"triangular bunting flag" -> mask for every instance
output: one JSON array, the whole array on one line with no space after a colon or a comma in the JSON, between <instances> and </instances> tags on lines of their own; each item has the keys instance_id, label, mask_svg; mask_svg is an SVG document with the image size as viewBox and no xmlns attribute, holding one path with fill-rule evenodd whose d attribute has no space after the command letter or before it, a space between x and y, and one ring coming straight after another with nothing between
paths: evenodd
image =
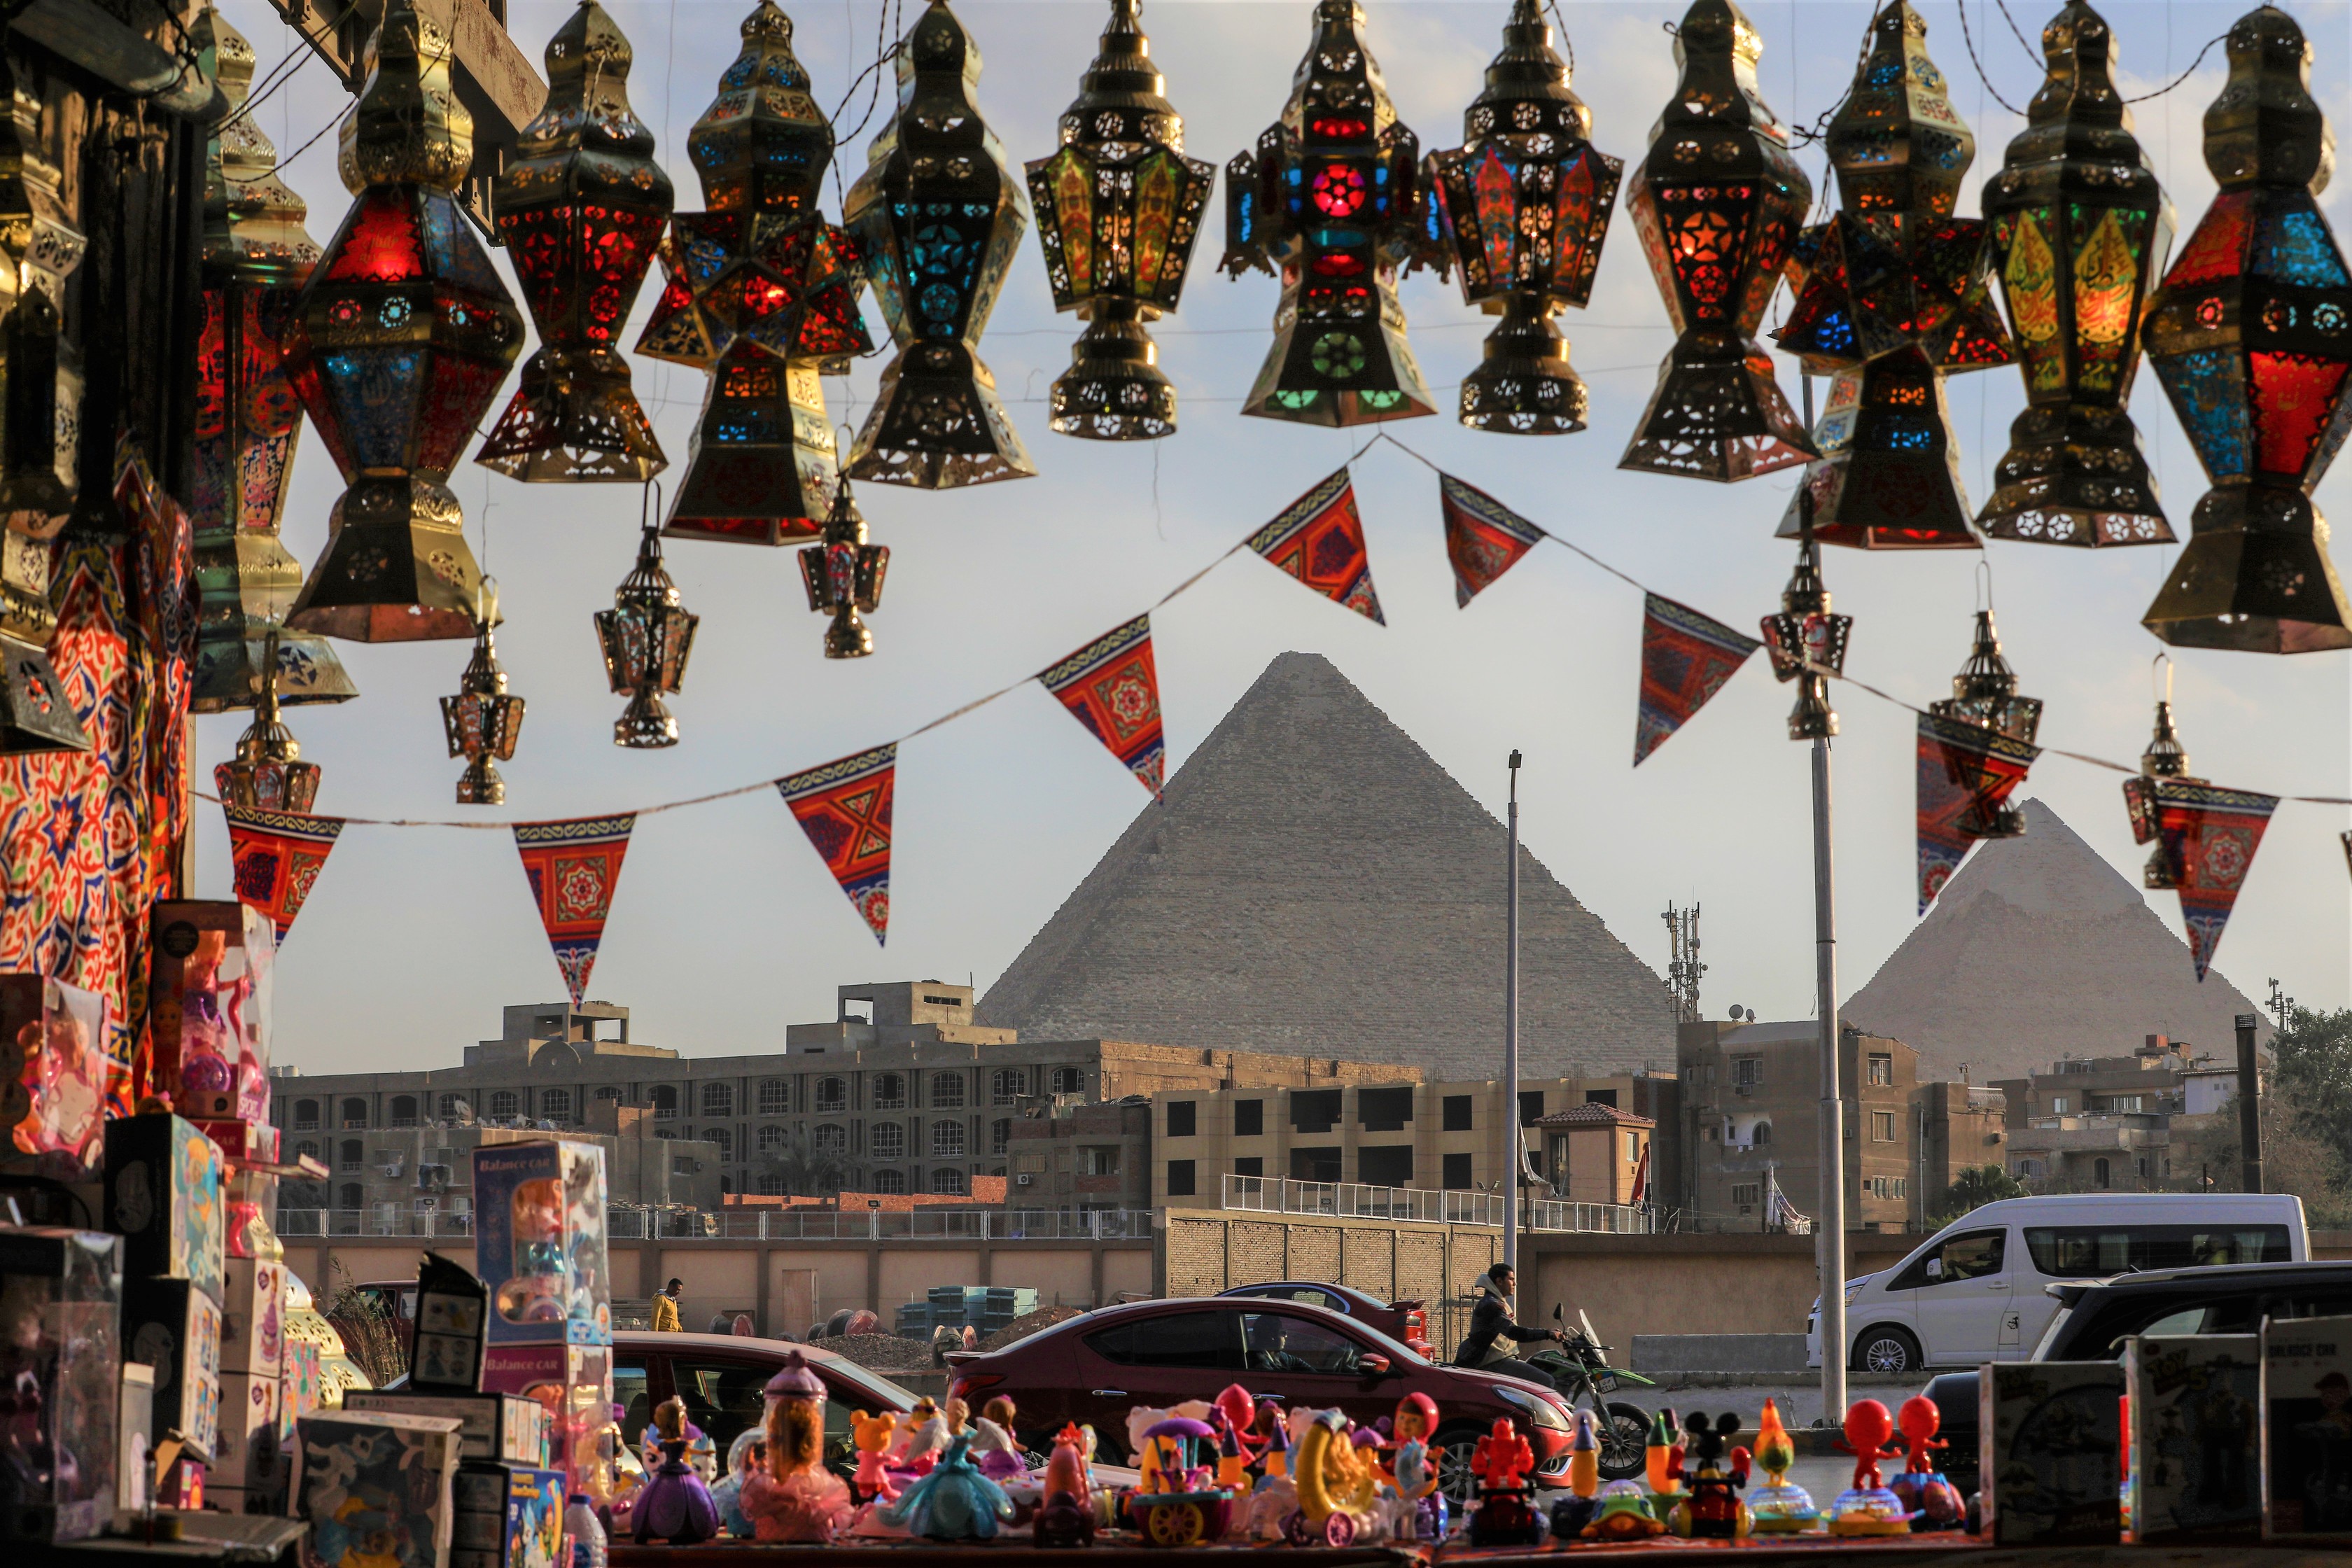
<instances>
[{"instance_id":1,"label":"triangular bunting flag","mask_svg":"<svg viewBox=\"0 0 2352 1568\"><path fill-rule=\"evenodd\" d=\"M2145 879L2149 887L2177 889L2199 982L2204 980L2235 900L2279 797L2224 788L2189 779L2136 777L2124 782L2136 842L2159 844Z\"/></svg>"},{"instance_id":2,"label":"triangular bunting flag","mask_svg":"<svg viewBox=\"0 0 2352 1568\"><path fill-rule=\"evenodd\" d=\"M1125 624L1050 667L1037 679L1157 797L1162 793L1164 751L1160 708L1148 614Z\"/></svg>"},{"instance_id":3,"label":"triangular bunting flag","mask_svg":"<svg viewBox=\"0 0 2352 1568\"><path fill-rule=\"evenodd\" d=\"M890 838L893 807L896 746L895 742L776 780L776 787L839 885L881 943L886 942L889 910Z\"/></svg>"},{"instance_id":4,"label":"triangular bunting flag","mask_svg":"<svg viewBox=\"0 0 2352 1568\"><path fill-rule=\"evenodd\" d=\"M232 853L233 879L237 899L272 920L278 942L282 944L343 827L345 819L278 811L248 810L224 804Z\"/></svg>"},{"instance_id":5,"label":"triangular bunting flag","mask_svg":"<svg viewBox=\"0 0 2352 1568\"><path fill-rule=\"evenodd\" d=\"M1646 595L1634 759L1636 767L1706 704L1760 644L1681 604L1653 594Z\"/></svg>"},{"instance_id":6,"label":"triangular bunting flag","mask_svg":"<svg viewBox=\"0 0 2352 1568\"><path fill-rule=\"evenodd\" d=\"M1475 488L1441 471L1439 477L1446 549L1454 574L1458 606L1466 606L1475 595L1492 584L1545 535L1545 531Z\"/></svg>"},{"instance_id":7,"label":"triangular bunting flag","mask_svg":"<svg viewBox=\"0 0 2352 1568\"><path fill-rule=\"evenodd\" d=\"M518 823L512 828L534 900L575 1007L583 1000L635 822L635 812L578 819Z\"/></svg>"},{"instance_id":8,"label":"triangular bunting flag","mask_svg":"<svg viewBox=\"0 0 2352 1568\"><path fill-rule=\"evenodd\" d=\"M1343 468L1313 488L1246 541L1249 548L1314 591L1363 615L1377 624L1385 625L1370 576L1363 532L1349 470Z\"/></svg>"},{"instance_id":9,"label":"triangular bunting flag","mask_svg":"<svg viewBox=\"0 0 2352 1568\"><path fill-rule=\"evenodd\" d=\"M1919 913L1925 913L1977 839L2014 835L2017 826L2001 832L2000 809L2011 792L2023 781L2040 749L1985 727L1931 714L1920 714L1916 724L1916 836Z\"/></svg>"}]
</instances>

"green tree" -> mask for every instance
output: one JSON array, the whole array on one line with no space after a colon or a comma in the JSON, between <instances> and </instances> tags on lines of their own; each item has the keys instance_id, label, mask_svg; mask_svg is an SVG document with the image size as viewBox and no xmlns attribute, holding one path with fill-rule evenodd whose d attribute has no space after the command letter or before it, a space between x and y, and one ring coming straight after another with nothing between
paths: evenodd
<instances>
[{"instance_id":1,"label":"green tree","mask_svg":"<svg viewBox=\"0 0 2352 1568\"><path fill-rule=\"evenodd\" d=\"M1941 1222L1956 1218L1990 1202L2027 1195L2027 1189L1997 1163L1963 1169L1949 1186L1939 1204L1935 1217Z\"/></svg>"},{"instance_id":2,"label":"green tree","mask_svg":"<svg viewBox=\"0 0 2352 1568\"><path fill-rule=\"evenodd\" d=\"M2352 1224L2352 1007L2327 1012L2294 1007L2273 1037L2267 1088L2261 1104L2265 1189L2301 1196L2314 1228L2335 1228ZM2235 1189L2240 1150L2234 1135L2215 1141L2217 1185ZM2238 1121L2235 1096L2223 1109L2223 1125L2234 1131Z\"/></svg>"}]
</instances>

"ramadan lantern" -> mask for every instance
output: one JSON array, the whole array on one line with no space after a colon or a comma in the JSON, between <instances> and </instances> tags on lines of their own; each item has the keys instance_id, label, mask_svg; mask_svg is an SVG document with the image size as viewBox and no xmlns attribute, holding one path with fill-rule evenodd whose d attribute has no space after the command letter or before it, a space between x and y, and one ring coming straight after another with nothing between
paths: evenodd
<instances>
[{"instance_id":1,"label":"ramadan lantern","mask_svg":"<svg viewBox=\"0 0 2352 1568\"><path fill-rule=\"evenodd\" d=\"M709 371L710 383L685 474L663 524L666 535L773 545L816 536L836 482L839 460L819 376L845 373L850 358L873 347L856 307L857 273L855 243L817 211L822 182L834 153L834 133L792 48L793 23L771 0L762 0L740 26L741 51L719 79L718 91L688 142L708 210L676 216L661 255L668 283L637 346L638 352Z\"/></svg>"},{"instance_id":2,"label":"ramadan lantern","mask_svg":"<svg viewBox=\"0 0 2352 1568\"><path fill-rule=\"evenodd\" d=\"M872 637L858 613L875 611L880 600L890 552L887 547L868 543L866 524L845 481L835 494L822 543L800 551L800 563L812 611L832 616L824 638L824 654L827 658L859 658L872 653Z\"/></svg>"},{"instance_id":3,"label":"ramadan lantern","mask_svg":"<svg viewBox=\"0 0 2352 1568\"><path fill-rule=\"evenodd\" d=\"M2009 144L2003 171L1986 184L1982 200L2029 405L2011 426L2011 447L1995 469L1993 495L1977 520L1992 537L2088 547L2172 542L2127 404L2138 362L2144 307L2170 243L2174 215L2131 129L2131 114L2113 79L2114 37L2105 20L2084 0L2072 0L2042 33L2048 78L2030 106L2028 128Z\"/></svg>"},{"instance_id":4,"label":"ramadan lantern","mask_svg":"<svg viewBox=\"0 0 2352 1568\"><path fill-rule=\"evenodd\" d=\"M300 429L301 409L280 363L297 300L320 253L304 227L306 205L277 175L277 153L252 114L242 112L256 63L251 45L209 5L189 28L192 38L232 108L207 145L202 262L203 309L196 363L197 395L189 494L198 619L191 710L208 713L257 707L264 679L262 659L274 637L278 665L268 682L278 705L342 701L358 694L328 638L283 629L281 622L301 584L301 569L278 538L287 485Z\"/></svg>"},{"instance_id":5,"label":"ramadan lantern","mask_svg":"<svg viewBox=\"0 0 2352 1568\"><path fill-rule=\"evenodd\" d=\"M449 756L466 758L467 765L456 788L458 804L502 805L506 788L495 763L512 759L525 711L525 699L507 693L508 678L497 661L493 629L499 617L495 580L482 577L479 581L475 648L461 679L459 693L440 699Z\"/></svg>"},{"instance_id":6,"label":"ramadan lantern","mask_svg":"<svg viewBox=\"0 0 2352 1568\"><path fill-rule=\"evenodd\" d=\"M1164 95L1165 79L1151 62L1139 18L1139 0L1112 0L1111 18L1077 97L1060 118L1061 150L1025 167L1056 309L1078 313L1088 324L1073 350L1073 364L1051 387L1051 429L1097 440L1150 439L1174 433L1176 392L1160 369L1146 323L1177 306L1216 169L1182 153L1182 120Z\"/></svg>"},{"instance_id":7,"label":"ramadan lantern","mask_svg":"<svg viewBox=\"0 0 2352 1568\"><path fill-rule=\"evenodd\" d=\"M492 188L494 221L521 287L541 344L523 367L518 391L485 442L476 460L511 478L533 482L643 481L667 465L636 397L616 340L646 277L674 200L671 183L653 156L654 136L632 111L625 88L634 56L627 40L596 0L583 0L544 50L550 85L544 107L528 125Z\"/></svg>"},{"instance_id":8,"label":"ramadan lantern","mask_svg":"<svg viewBox=\"0 0 2352 1568\"><path fill-rule=\"evenodd\" d=\"M2006 799L2032 763L2042 705L2041 700L2019 696L2017 678L2002 653L1990 609L1977 612L1971 652L1952 681L1953 697L1929 702L1920 727L1921 767L1940 766L1949 786L1966 796L1948 823L1958 853L1965 855L1967 840L2020 837L2026 831L2021 813Z\"/></svg>"},{"instance_id":9,"label":"ramadan lantern","mask_svg":"<svg viewBox=\"0 0 2352 1568\"><path fill-rule=\"evenodd\" d=\"M1439 227L1452 249L1465 300L1502 319L1486 342L1482 364L1465 379L1460 391L1460 422L1474 428L1502 433L1559 434L1583 429L1589 396L1551 316L1558 309L1586 305L1622 177L1622 163L1590 145L1591 111L1574 92L1536 0L1515 0L1502 50L1486 69L1485 89L1465 111L1464 146L1431 155L1426 169Z\"/></svg>"},{"instance_id":10,"label":"ramadan lantern","mask_svg":"<svg viewBox=\"0 0 2352 1568\"><path fill-rule=\"evenodd\" d=\"M1793 741L1827 739L1836 735L1839 721L1827 697L1829 677L1842 672L1853 623L1852 616L1832 614L1831 597L1822 579L1819 543L1808 531L1801 537L1798 563L1782 595L1782 612L1761 621L1762 638L1777 681L1798 684L1798 700L1788 720L1789 734Z\"/></svg>"},{"instance_id":11,"label":"ramadan lantern","mask_svg":"<svg viewBox=\"0 0 2352 1568\"><path fill-rule=\"evenodd\" d=\"M340 174L357 199L300 295L284 360L289 378L348 485L330 518L330 538L287 618L292 627L362 642L471 637L479 572L463 536L463 511L446 481L522 345L522 320L455 199L472 158L472 119L449 82L454 40L410 0L387 0L373 43L368 84L341 130Z\"/></svg>"},{"instance_id":12,"label":"ramadan lantern","mask_svg":"<svg viewBox=\"0 0 2352 1568\"><path fill-rule=\"evenodd\" d=\"M2352 610L2325 548L2326 524L2310 497L2352 426L2346 375L2352 367L2352 278L2315 198L2333 169L2332 134L2308 90L2309 44L2287 13L2266 5L2240 19L2228 35L2229 81L2204 118L2204 157L2221 189L2148 305L2146 349L2211 484L2191 518L2193 532L2143 621L2161 639L2176 645L2291 654L2352 646Z\"/></svg>"},{"instance_id":13,"label":"ramadan lantern","mask_svg":"<svg viewBox=\"0 0 2352 1568\"><path fill-rule=\"evenodd\" d=\"M847 471L857 479L940 489L1034 476L1034 470L976 348L1029 219L1027 195L975 101L981 54L945 0L931 0L897 53L898 103L892 119L869 148L869 165L845 197L844 221L863 247L868 279L899 352L882 374L877 403L855 441Z\"/></svg>"},{"instance_id":14,"label":"ramadan lantern","mask_svg":"<svg viewBox=\"0 0 2352 1568\"><path fill-rule=\"evenodd\" d=\"M252 723L237 742L234 759L215 765L214 781L225 805L243 809L309 814L315 801L322 773L319 764L301 761L299 744L279 718L275 645L278 633L266 633Z\"/></svg>"},{"instance_id":15,"label":"ramadan lantern","mask_svg":"<svg viewBox=\"0 0 2352 1568\"><path fill-rule=\"evenodd\" d=\"M1958 470L1958 455L1944 395L1945 374L2009 363L2005 333L1991 304L1985 223L1953 216L1960 183L1974 156L1974 138L1948 103L1948 84L1926 50L1926 22L1906 0L1889 0L1872 20L1869 47L1824 138L1840 189L1840 211L1828 224L1808 231L1792 267L1801 281L1787 321L1775 334L1782 349L1800 354L1809 373L1835 376L1813 439L1820 455L1805 478L1812 532L1823 543L1873 549L1979 548ZM1779 531L1797 536L1800 507L1793 499Z\"/></svg>"},{"instance_id":16,"label":"ramadan lantern","mask_svg":"<svg viewBox=\"0 0 2352 1568\"><path fill-rule=\"evenodd\" d=\"M1675 37L1681 79L1653 131L1650 148L1629 183L1627 196L1642 245L1678 336L1620 467L1728 482L1803 462L1814 449L1774 378L1769 354L1754 340L1812 196L1811 185L1788 150L1786 130L1764 102L1755 72L1763 47L1756 29L1733 0L1694 0Z\"/></svg>"},{"instance_id":17,"label":"ramadan lantern","mask_svg":"<svg viewBox=\"0 0 2352 1568\"><path fill-rule=\"evenodd\" d=\"M611 689L631 699L614 728L614 744L630 749L661 748L677 743L677 723L663 706L661 697L679 691L699 617L684 608L677 586L662 563L658 532L649 520L643 530L635 566L616 590L613 609L596 612L594 621Z\"/></svg>"},{"instance_id":18,"label":"ramadan lantern","mask_svg":"<svg viewBox=\"0 0 2352 1568\"><path fill-rule=\"evenodd\" d=\"M1364 13L1358 0L1317 0L1316 30L1278 121L1226 165L1227 245L1221 266L1236 279L1250 266L1278 274L1283 289L1274 342L1243 408L1244 414L1328 426L1352 426L1434 414L1435 402L1409 348L1396 283L1399 273L1425 263L1444 268L1445 254L1426 229L1416 137L1400 120L1363 39Z\"/></svg>"}]
</instances>

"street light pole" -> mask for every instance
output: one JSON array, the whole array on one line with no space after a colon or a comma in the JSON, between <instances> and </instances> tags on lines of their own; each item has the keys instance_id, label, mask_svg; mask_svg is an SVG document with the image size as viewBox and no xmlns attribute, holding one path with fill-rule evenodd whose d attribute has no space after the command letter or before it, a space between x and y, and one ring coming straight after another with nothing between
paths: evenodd
<instances>
[{"instance_id":1,"label":"street light pole","mask_svg":"<svg viewBox=\"0 0 2352 1568\"><path fill-rule=\"evenodd\" d=\"M1519 1176L1523 1150L1518 1107L1519 1062L1518 1058L1518 807L1517 800L1517 780L1522 759L1516 748L1508 754L1509 789L1507 817L1506 996L1506 1035L1504 1066L1503 1143L1503 1188L1506 1198L1502 1234L1503 1262L1516 1275L1517 1271Z\"/></svg>"}]
</instances>

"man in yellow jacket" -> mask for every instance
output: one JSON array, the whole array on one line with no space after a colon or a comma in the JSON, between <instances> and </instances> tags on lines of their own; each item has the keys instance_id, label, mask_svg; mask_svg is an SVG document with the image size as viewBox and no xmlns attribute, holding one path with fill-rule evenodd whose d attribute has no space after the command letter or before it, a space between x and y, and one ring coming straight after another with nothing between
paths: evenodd
<instances>
[{"instance_id":1,"label":"man in yellow jacket","mask_svg":"<svg viewBox=\"0 0 2352 1568\"><path fill-rule=\"evenodd\" d=\"M682 1289L682 1279L673 1278L652 1300L651 1331L682 1332L682 1325L677 1301Z\"/></svg>"}]
</instances>

